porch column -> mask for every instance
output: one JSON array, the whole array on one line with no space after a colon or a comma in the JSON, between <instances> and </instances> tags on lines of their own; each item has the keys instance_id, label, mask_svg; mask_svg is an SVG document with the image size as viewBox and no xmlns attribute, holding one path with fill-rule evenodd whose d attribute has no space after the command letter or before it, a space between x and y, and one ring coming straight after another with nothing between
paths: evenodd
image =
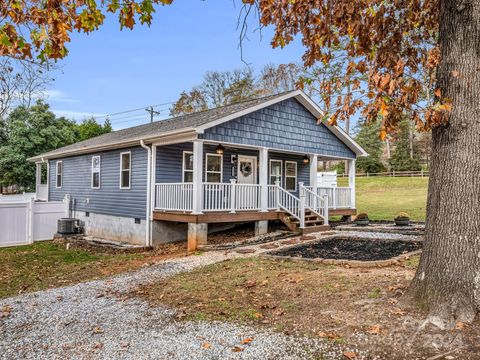
<instances>
[{"instance_id":1,"label":"porch column","mask_svg":"<svg viewBox=\"0 0 480 360\"><path fill-rule=\"evenodd\" d=\"M356 208L356 204L355 203L356 199L355 194L355 180L356 172L355 174L356 169L355 164L356 163L355 159L353 159L348 161L348 170L349 182L349 186L351 190L351 195L350 193L351 198L350 205L351 203L351 208Z\"/></svg>"},{"instance_id":2,"label":"porch column","mask_svg":"<svg viewBox=\"0 0 480 360\"><path fill-rule=\"evenodd\" d=\"M317 193L317 189L318 183L317 184L318 155L314 154L310 156L310 180L309 184L312 188L312 190L315 194Z\"/></svg>"},{"instance_id":3,"label":"porch column","mask_svg":"<svg viewBox=\"0 0 480 360\"><path fill-rule=\"evenodd\" d=\"M203 143L198 140L194 140L193 143L193 209L192 214L201 214L203 209L203 201L202 203L203 195L203 189L202 184L203 170L202 172L203 164Z\"/></svg>"},{"instance_id":4,"label":"porch column","mask_svg":"<svg viewBox=\"0 0 480 360\"><path fill-rule=\"evenodd\" d=\"M36 177L35 190L36 198L39 199L40 194L41 176L41 163L36 162L38 163L34 164L36 165Z\"/></svg>"},{"instance_id":5,"label":"porch column","mask_svg":"<svg viewBox=\"0 0 480 360\"><path fill-rule=\"evenodd\" d=\"M268 212L268 148L262 147L259 151L259 173L260 195L260 204L261 212Z\"/></svg>"}]
</instances>

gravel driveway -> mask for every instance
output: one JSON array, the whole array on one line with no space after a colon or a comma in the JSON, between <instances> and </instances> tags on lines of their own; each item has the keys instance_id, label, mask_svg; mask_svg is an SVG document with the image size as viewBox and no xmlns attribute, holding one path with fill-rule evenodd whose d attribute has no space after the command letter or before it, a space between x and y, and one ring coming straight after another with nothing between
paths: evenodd
<instances>
[{"instance_id":1,"label":"gravel driveway","mask_svg":"<svg viewBox=\"0 0 480 360\"><path fill-rule=\"evenodd\" d=\"M342 351L320 340L287 336L283 334L220 322L189 322L176 320L174 309L152 307L141 299L122 296L134 287L201 266L232 258L256 255L266 250L257 245L247 247L256 250L254 254L241 254L234 252L209 252L201 255L169 260L109 279L87 282L71 286L43 291L0 300L0 359L193 359L307 359L311 358L344 359ZM362 236L400 238L404 236L377 234L362 234ZM245 338L254 338L249 344L240 344ZM8 309L9 315L2 317L2 310ZM344 234L361 235L354 232Z\"/></svg>"},{"instance_id":2,"label":"gravel driveway","mask_svg":"<svg viewBox=\"0 0 480 360\"><path fill-rule=\"evenodd\" d=\"M260 332L252 328L217 322L188 322L175 320L174 311L166 308L151 307L141 300L124 298L121 294L135 286L197 267L234 257L246 256L234 253L210 252L205 254L168 261L143 268L137 271L105 280L88 282L66 287L17 296L0 301L0 309L11 308L10 315L0 319L0 359L103 359L107 358L136 359L292 359L307 358L322 346L322 342L305 339L299 339L266 331ZM242 345L241 341L249 336L255 339L249 344Z\"/></svg>"}]
</instances>

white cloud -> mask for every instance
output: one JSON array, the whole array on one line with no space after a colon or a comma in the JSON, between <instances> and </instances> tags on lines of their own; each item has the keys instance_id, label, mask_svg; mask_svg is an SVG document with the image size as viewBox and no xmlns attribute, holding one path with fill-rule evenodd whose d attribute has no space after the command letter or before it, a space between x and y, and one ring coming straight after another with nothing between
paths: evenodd
<instances>
[{"instance_id":1,"label":"white cloud","mask_svg":"<svg viewBox=\"0 0 480 360\"><path fill-rule=\"evenodd\" d=\"M70 97L65 93L60 90L54 89L50 89L52 90L47 90L43 91L42 96L43 97L48 99L49 100L58 102L73 103L79 102L79 101Z\"/></svg>"},{"instance_id":2,"label":"white cloud","mask_svg":"<svg viewBox=\"0 0 480 360\"><path fill-rule=\"evenodd\" d=\"M56 114L56 116L61 117L61 116L65 117L69 119L73 119L77 121L85 119L85 118L96 117L104 116L105 114L94 113L90 112L75 111L58 109L52 109L52 112Z\"/></svg>"}]
</instances>

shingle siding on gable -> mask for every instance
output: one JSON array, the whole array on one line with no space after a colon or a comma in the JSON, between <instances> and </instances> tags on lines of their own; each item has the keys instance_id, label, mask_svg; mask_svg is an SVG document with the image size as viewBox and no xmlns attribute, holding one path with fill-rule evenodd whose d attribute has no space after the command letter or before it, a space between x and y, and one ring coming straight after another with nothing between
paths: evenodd
<instances>
[{"instance_id":1,"label":"shingle siding on gable","mask_svg":"<svg viewBox=\"0 0 480 360\"><path fill-rule=\"evenodd\" d=\"M355 154L342 142L323 124L318 125L314 116L301 104L295 99L289 99L241 117L208 129L199 137L206 139L222 142L246 144L304 153L311 153L348 158L355 158Z\"/></svg>"},{"instance_id":2,"label":"shingle siding on gable","mask_svg":"<svg viewBox=\"0 0 480 360\"><path fill-rule=\"evenodd\" d=\"M75 210L85 212L145 219L146 206L147 168L147 152L141 146L104 152L100 152L54 160L50 160L49 187L49 201L61 201L66 194L70 194L71 199L75 199ZM131 189L120 189L120 152L131 151ZM91 189L91 158L97 155L101 155L100 189ZM58 160L63 160L63 187L57 190L55 181L56 177L56 164ZM88 197L89 203L85 202Z\"/></svg>"}]
</instances>

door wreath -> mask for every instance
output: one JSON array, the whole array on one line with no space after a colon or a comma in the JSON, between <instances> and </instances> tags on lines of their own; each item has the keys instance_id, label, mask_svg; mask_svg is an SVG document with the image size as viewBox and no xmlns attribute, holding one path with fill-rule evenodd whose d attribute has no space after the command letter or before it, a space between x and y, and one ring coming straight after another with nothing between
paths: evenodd
<instances>
[{"instance_id":1,"label":"door wreath","mask_svg":"<svg viewBox=\"0 0 480 360\"><path fill-rule=\"evenodd\" d=\"M240 165L240 171L244 177L247 177L251 175L252 173L252 167L251 163L247 162L242 162Z\"/></svg>"}]
</instances>

